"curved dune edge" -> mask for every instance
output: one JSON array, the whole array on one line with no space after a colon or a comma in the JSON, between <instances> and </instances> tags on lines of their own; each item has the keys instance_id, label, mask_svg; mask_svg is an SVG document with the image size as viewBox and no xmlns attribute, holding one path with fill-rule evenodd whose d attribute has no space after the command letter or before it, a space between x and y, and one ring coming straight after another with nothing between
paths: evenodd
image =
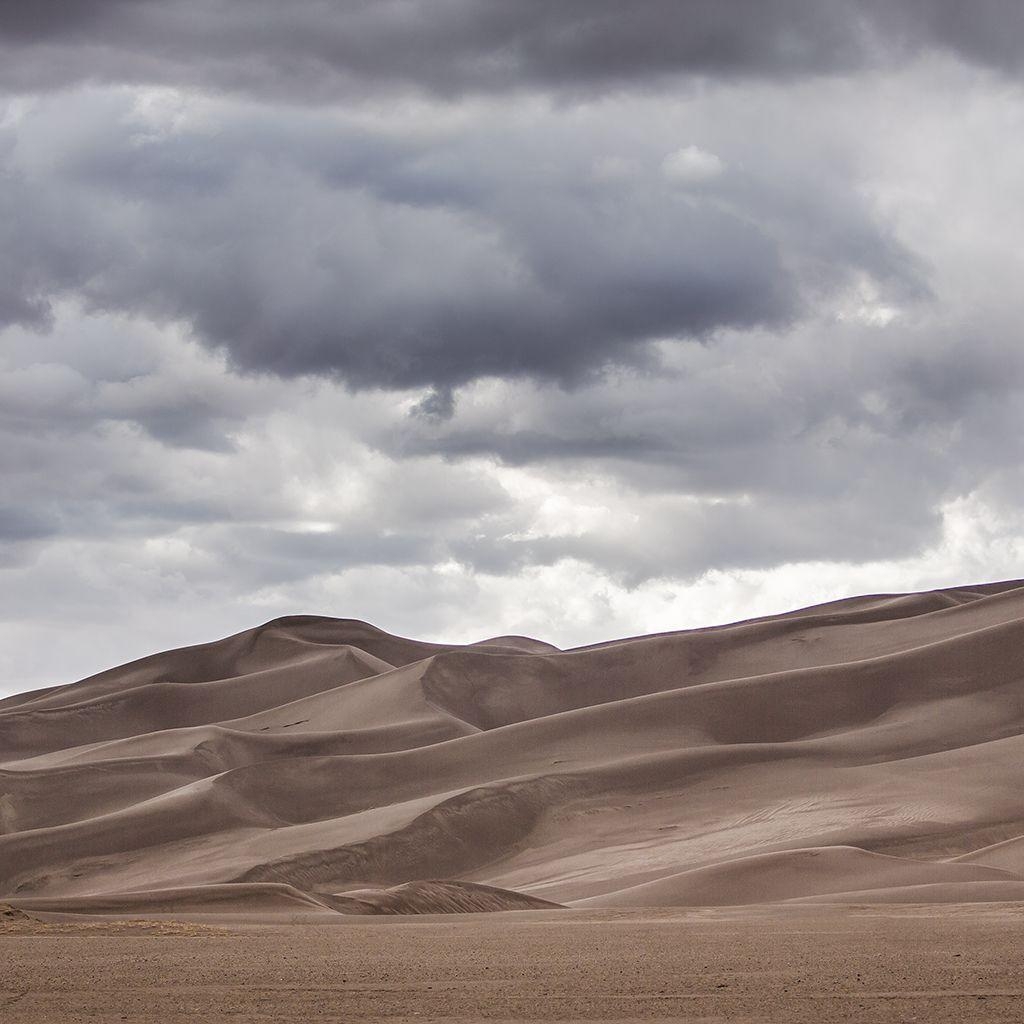
<instances>
[{"instance_id":1,"label":"curved dune edge","mask_svg":"<svg viewBox=\"0 0 1024 1024\"><path fill-rule=\"evenodd\" d=\"M1010 872L975 865L934 863L876 854L852 847L839 846L802 849L753 856L674 875L598 897L578 901L573 905L587 907L723 906L781 902L801 898L822 898L854 892L864 893L935 885L946 886L991 883L1018 885L1024 893L1024 880Z\"/></svg>"},{"instance_id":2,"label":"curved dune edge","mask_svg":"<svg viewBox=\"0 0 1024 1024\"><path fill-rule=\"evenodd\" d=\"M790 904L957 904L976 903L1024 903L1024 881L975 881L958 883L931 883L803 897L788 900Z\"/></svg>"},{"instance_id":3,"label":"curved dune edge","mask_svg":"<svg viewBox=\"0 0 1024 1024\"><path fill-rule=\"evenodd\" d=\"M68 913L396 914L500 911L546 907L702 907L808 900L858 902L1019 899L1024 877L1024 680L1019 655L1024 639L1024 583L1012 581L905 595L871 595L724 626L619 640L566 652L526 637L502 635L461 647L396 637L358 620L293 615L216 642L158 654L71 684L0 700L0 900L17 908L60 906Z\"/></svg>"},{"instance_id":4,"label":"curved dune edge","mask_svg":"<svg viewBox=\"0 0 1024 1024\"><path fill-rule=\"evenodd\" d=\"M333 913L333 909L310 895L288 885L267 883L259 885L215 885L74 897L12 899L8 901L12 907L23 912L123 916L135 916L151 914L254 913L263 914L286 913Z\"/></svg>"},{"instance_id":5,"label":"curved dune edge","mask_svg":"<svg viewBox=\"0 0 1024 1024\"><path fill-rule=\"evenodd\" d=\"M510 891L457 881L421 881L384 889L366 889L334 894L304 892L290 885L278 883L241 883L63 898L15 899L0 905L0 911L16 916L34 913L132 917L151 915L333 915L337 914L384 915L456 914L563 908L558 904Z\"/></svg>"},{"instance_id":6,"label":"curved dune edge","mask_svg":"<svg viewBox=\"0 0 1024 1024\"><path fill-rule=\"evenodd\" d=\"M952 859L958 863L971 863L1009 870L1020 873L1024 873L1024 835L1016 837L999 842Z\"/></svg>"}]
</instances>

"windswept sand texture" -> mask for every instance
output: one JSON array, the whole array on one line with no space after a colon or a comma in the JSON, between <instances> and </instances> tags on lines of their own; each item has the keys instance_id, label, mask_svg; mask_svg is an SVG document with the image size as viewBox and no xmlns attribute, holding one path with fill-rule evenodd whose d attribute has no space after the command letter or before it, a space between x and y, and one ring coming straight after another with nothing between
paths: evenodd
<instances>
[{"instance_id":1,"label":"windswept sand texture","mask_svg":"<svg viewBox=\"0 0 1024 1024\"><path fill-rule=\"evenodd\" d=\"M501 637L463 648L392 637L362 622L310 617L284 618L218 642L159 654L78 682L0 701L0 899L18 911L120 915L253 914L327 921L340 915L528 910L554 903L587 909L718 907L774 902L957 903L1024 901L1024 584L1013 582L910 595L865 597L723 627L623 640L565 652L529 638Z\"/></svg>"},{"instance_id":2,"label":"windswept sand texture","mask_svg":"<svg viewBox=\"0 0 1024 1024\"><path fill-rule=\"evenodd\" d=\"M7 1024L53 1024L59 1022L194 1024L198 1021L267 1022L377 1022L582 1021L739 1022L746 1024L991 1024L1020 1024L1024 999L1020 954L1024 916L1007 904L905 908L795 906L689 911L551 911L435 917L334 916L334 924L222 927L190 922L108 921L0 924L0 1018Z\"/></svg>"}]
</instances>

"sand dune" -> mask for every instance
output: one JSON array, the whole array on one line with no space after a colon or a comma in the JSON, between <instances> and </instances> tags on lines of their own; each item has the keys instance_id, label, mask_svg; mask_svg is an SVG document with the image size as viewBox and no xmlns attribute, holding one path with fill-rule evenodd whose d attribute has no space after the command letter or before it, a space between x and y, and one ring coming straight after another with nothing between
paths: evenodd
<instances>
[{"instance_id":1,"label":"sand dune","mask_svg":"<svg viewBox=\"0 0 1024 1024\"><path fill-rule=\"evenodd\" d=\"M199 913L217 906L241 913L433 913L567 904L601 907L706 906L803 900L875 902L1024 899L1024 668L1024 583L1008 582L919 594L870 596L714 628L626 639L565 652L526 637L499 636L461 647L406 640L353 620L290 616L214 643L159 654L75 683L0 700L0 898L15 907L130 914L171 907Z\"/></svg>"},{"instance_id":2,"label":"sand dune","mask_svg":"<svg viewBox=\"0 0 1024 1024\"><path fill-rule=\"evenodd\" d=\"M391 915L488 912L522 910L544 910L557 909L560 905L526 895L479 884L454 881L419 881L383 889L362 889L337 894L331 901L331 906L346 913L387 914Z\"/></svg>"},{"instance_id":3,"label":"sand dune","mask_svg":"<svg viewBox=\"0 0 1024 1024\"><path fill-rule=\"evenodd\" d=\"M313 913L331 915L335 911L326 903L287 885L279 884L245 885L239 884L227 884L163 889L124 893L51 899L45 898L17 900L17 907L28 913L79 913L93 915L115 915L127 913L139 915L173 914L242 913L277 914Z\"/></svg>"},{"instance_id":4,"label":"sand dune","mask_svg":"<svg viewBox=\"0 0 1024 1024\"><path fill-rule=\"evenodd\" d=\"M1011 839L982 848L955 858L957 862L968 863L997 867L1024 874L1024 836L1018 836Z\"/></svg>"},{"instance_id":5,"label":"sand dune","mask_svg":"<svg viewBox=\"0 0 1024 1024\"><path fill-rule=\"evenodd\" d=\"M834 846L789 851L751 856L673 875L606 895L580 901L581 906L614 907L741 905L775 902L801 897L849 893L954 883L995 882L1024 885L1014 873L964 864L927 862L876 854L852 847Z\"/></svg>"}]
</instances>

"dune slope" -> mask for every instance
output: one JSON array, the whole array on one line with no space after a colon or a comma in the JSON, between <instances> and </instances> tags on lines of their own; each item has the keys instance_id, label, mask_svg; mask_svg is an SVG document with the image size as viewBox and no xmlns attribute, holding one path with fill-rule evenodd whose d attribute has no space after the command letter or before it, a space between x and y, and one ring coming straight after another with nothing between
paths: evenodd
<instances>
[{"instance_id":1,"label":"dune slope","mask_svg":"<svg viewBox=\"0 0 1024 1024\"><path fill-rule=\"evenodd\" d=\"M436 913L580 906L706 906L789 901L1018 900L1024 898L1024 662L1024 582L1006 582L919 594L864 597L719 627L628 639L567 651L524 637L500 636L462 647L396 638L363 622L306 616L282 618L224 640L155 655L74 683L0 700L0 900L15 907L90 913Z\"/></svg>"}]
</instances>

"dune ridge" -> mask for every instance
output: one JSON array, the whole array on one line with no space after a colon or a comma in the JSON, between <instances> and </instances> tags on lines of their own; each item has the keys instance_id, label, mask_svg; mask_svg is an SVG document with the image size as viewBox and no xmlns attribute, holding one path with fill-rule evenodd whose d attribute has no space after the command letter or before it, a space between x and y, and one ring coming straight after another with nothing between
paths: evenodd
<instances>
[{"instance_id":1,"label":"dune ridge","mask_svg":"<svg viewBox=\"0 0 1024 1024\"><path fill-rule=\"evenodd\" d=\"M923 902L1024 900L1024 799L1019 782L1024 756L1024 582L1013 581L905 595L873 595L716 627L624 639L565 651L526 637L498 636L460 647L399 638L358 620L289 616L213 643L156 654L80 681L0 700L0 901L16 909L74 913L391 914L580 907L720 906L787 901Z\"/></svg>"}]
</instances>

